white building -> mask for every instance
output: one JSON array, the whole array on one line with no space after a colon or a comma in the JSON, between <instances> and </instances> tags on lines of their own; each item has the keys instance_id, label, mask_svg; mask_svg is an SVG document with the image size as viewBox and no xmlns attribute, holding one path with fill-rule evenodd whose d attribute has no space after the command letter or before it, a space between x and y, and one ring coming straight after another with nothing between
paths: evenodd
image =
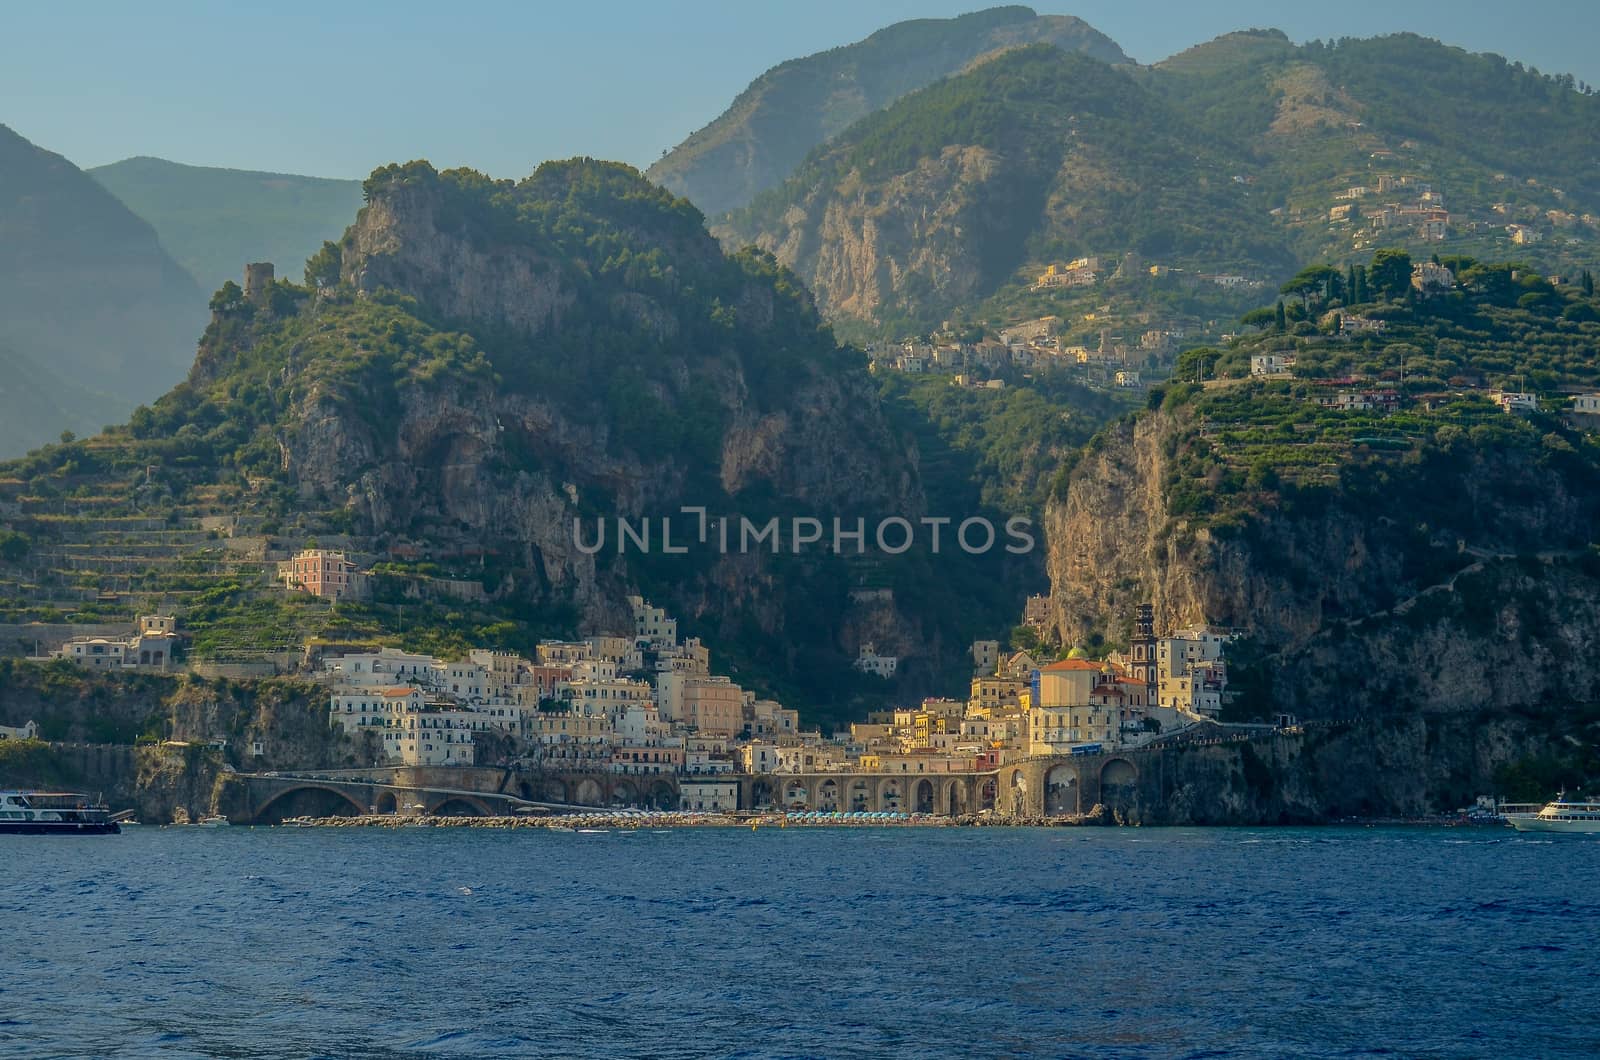
<instances>
[{"instance_id":1,"label":"white building","mask_svg":"<svg viewBox=\"0 0 1600 1060\"><path fill-rule=\"evenodd\" d=\"M1533 412L1538 410L1538 396L1532 393L1518 392L1508 392L1498 390L1490 392L1489 396L1491 400L1507 413Z\"/></svg>"},{"instance_id":2,"label":"white building","mask_svg":"<svg viewBox=\"0 0 1600 1060\"><path fill-rule=\"evenodd\" d=\"M732 812L738 809L738 798L739 784L736 780L684 779L679 781L680 809L686 811L709 812Z\"/></svg>"},{"instance_id":3,"label":"white building","mask_svg":"<svg viewBox=\"0 0 1600 1060\"><path fill-rule=\"evenodd\" d=\"M677 619L669 618L664 609L652 606L640 596L631 596L627 599L633 612L636 641L656 649L675 646L677 642Z\"/></svg>"},{"instance_id":4,"label":"white building","mask_svg":"<svg viewBox=\"0 0 1600 1060\"><path fill-rule=\"evenodd\" d=\"M899 660L897 656L886 656L877 654L875 646L871 642L860 645L858 658L853 665L857 670L886 679L892 678L897 670Z\"/></svg>"},{"instance_id":5,"label":"white building","mask_svg":"<svg viewBox=\"0 0 1600 1060\"><path fill-rule=\"evenodd\" d=\"M1296 359L1293 355L1271 354L1259 354L1251 356L1251 376L1270 376L1288 373L1292 370L1296 363Z\"/></svg>"},{"instance_id":6,"label":"white building","mask_svg":"<svg viewBox=\"0 0 1600 1060\"><path fill-rule=\"evenodd\" d=\"M474 731L486 726L488 721L472 711L427 702L422 688L411 687L367 688L334 693L330 706L331 723L340 725L348 735L359 738L363 733L372 732L386 761L391 763L432 766L469 766L474 764Z\"/></svg>"},{"instance_id":7,"label":"white building","mask_svg":"<svg viewBox=\"0 0 1600 1060\"><path fill-rule=\"evenodd\" d=\"M0 740L14 739L19 740L32 740L38 738L38 724L31 720L19 727L0 726Z\"/></svg>"}]
</instances>

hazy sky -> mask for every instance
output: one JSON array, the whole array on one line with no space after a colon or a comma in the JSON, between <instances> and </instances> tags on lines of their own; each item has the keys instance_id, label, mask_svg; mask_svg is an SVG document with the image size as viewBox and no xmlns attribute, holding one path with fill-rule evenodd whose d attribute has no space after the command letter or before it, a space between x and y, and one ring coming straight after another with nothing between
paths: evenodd
<instances>
[{"instance_id":1,"label":"hazy sky","mask_svg":"<svg viewBox=\"0 0 1600 1060\"><path fill-rule=\"evenodd\" d=\"M0 123L86 167L141 154L200 164L358 178L384 162L424 157L442 166L467 164L499 176L523 176L541 160L584 154L645 165L722 110L753 77L782 60L849 42L889 23L915 17L943 17L987 6L979 0L640 0L337 3L273 0L251 3L80 0L46 4L10 1L0 20ZM1600 84L1600 3L1595 0L1468 0L1409 4L1386 0L1286 3L1281 0L1080 0L1032 4L1040 12L1078 15L1110 36L1138 61L1151 62L1232 29L1275 25L1296 40L1413 31Z\"/></svg>"}]
</instances>

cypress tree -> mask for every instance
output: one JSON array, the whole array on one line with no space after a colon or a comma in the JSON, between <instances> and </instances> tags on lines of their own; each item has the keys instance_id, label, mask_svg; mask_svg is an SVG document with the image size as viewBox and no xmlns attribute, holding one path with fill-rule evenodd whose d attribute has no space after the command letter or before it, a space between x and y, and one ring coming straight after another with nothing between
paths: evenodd
<instances>
[{"instance_id":1,"label":"cypress tree","mask_svg":"<svg viewBox=\"0 0 1600 1060\"><path fill-rule=\"evenodd\" d=\"M1280 333L1287 331L1287 321L1285 303L1280 299L1276 304L1275 317L1275 321L1277 329Z\"/></svg>"},{"instance_id":2,"label":"cypress tree","mask_svg":"<svg viewBox=\"0 0 1600 1060\"><path fill-rule=\"evenodd\" d=\"M1582 289L1586 297L1593 298L1595 291L1595 284L1592 272L1588 269L1583 269L1581 277L1581 283Z\"/></svg>"}]
</instances>

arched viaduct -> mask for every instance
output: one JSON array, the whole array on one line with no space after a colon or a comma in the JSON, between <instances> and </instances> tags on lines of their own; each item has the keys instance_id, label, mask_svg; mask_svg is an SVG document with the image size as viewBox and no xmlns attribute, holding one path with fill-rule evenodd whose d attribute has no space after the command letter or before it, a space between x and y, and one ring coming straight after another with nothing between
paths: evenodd
<instances>
[{"instance_id":1,"label":"arched viaduct","mask_svg":"<svg viewBox=\"0 0 1600 1060\"><path fill-rule=\"evenodd\" d=\"M1159 801L1162 767L1159 751L1025 758L986 772L936 773L820 773L728 775L719 779L738 783L740 810L911 812L955 816L991 811L1003 815L1037 817L1082 814L1101 804L1124 817L1137 818L1140 808ZM677 808L679 800L678 776L618 774L602 772L564 773L523 772L480 767L467 769L394 769L272 776L241 773L222 810L237 823L276 823L292 817L416 812L441 815L484 815L590 807Z\"/></svg>"},{"instance_id":2,"label":"arched viaduct","mask_svg":"<svg viewBox=\"0 0 1600 1060\"><path fill-rule=\"evenodd\" d=\"M1037 817L1086 813L1099 804L1125 815L1138 809L1142 790L1153 782L1159 785L1160 755L1115 753L1102 755L1030 757L984 772L934 773L839 773L777 774L741 777L741 808L828 812L877 811L915 812L954 816L991 811L1005 815Z\"/></svg>"}]
</instances>

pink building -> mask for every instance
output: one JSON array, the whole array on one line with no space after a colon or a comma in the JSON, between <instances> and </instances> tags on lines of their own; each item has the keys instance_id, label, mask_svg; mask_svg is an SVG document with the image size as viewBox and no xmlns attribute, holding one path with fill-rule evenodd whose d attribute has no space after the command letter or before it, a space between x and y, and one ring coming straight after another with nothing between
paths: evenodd
<instances>
[{"instance_id":1,"label":"pink building","mask_svg":"<svg viewBox=\"0 0 1600 1060\"><path fill-rule=\"evenodd\" d=\"M299 552L293 559L279 565L279 575L289 590L304 590L322 598L336 601L354 596L362 586L362 576L357 572L356 565L341 551L310 549Z\"/></svg>"}]
</instances>

